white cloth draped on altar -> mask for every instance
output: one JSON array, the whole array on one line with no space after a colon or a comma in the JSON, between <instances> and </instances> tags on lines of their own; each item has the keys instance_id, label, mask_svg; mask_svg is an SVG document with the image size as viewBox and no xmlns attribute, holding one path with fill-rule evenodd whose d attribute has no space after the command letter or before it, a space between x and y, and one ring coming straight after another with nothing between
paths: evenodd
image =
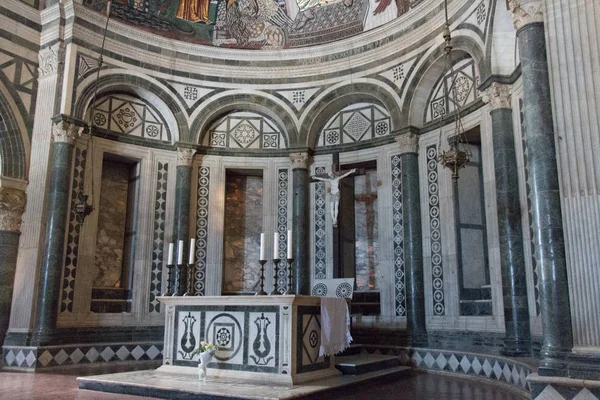
<instances>
[{"instance_id":1,"label":"white cloth draped on altar","mask_svg":"<svg viewBox=\"0 0 600 400\"><path fill-rule=\"evenodd\" d=\"M319 356L326 355L333 355L343 351L348 347L353 340L350 331L350 318L347 301L343 298L333 298L321 297L321 344L319 352Z\"/></svg>"}]
</instances>

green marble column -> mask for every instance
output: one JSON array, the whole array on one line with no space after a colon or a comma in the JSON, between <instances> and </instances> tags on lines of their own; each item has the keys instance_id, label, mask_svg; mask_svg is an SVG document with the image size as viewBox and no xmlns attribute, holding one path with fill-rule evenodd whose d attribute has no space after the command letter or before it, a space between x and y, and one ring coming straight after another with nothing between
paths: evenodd
<instances>
[{"instance_id":1,"label":"green marble column","mask_svg":"<svg viewBox=\"0 0 600 400\"><path fill-rule=\"evenodd\" d=\"M21 217L23 213L25 205L25 194L23 190L0 186L0 344L4 342L5 335L8 327L13 290L20 232Z\"/></svg>"},{"instance_id":2,"label":"green marble column","mask_svg":"<svg viewBox=\"0 0 600 400\"><path fill-rule=\"evenodd\" d=\"M190 200L191 190L192 166L193 158L195 151L191 149L183 148L178 148L178 164L176 170L176 191L174 209L173 240L175 244L174 261L176 264L178 257L178 244L180 240L183 241L183 250L182 261L186 266L189 258ZM181 296L186 292L187 286L187 267L180 271L177 267L173 269L172 284L172 292L176 295Z\"/></svg>"},{"instance_id":3,"label":"green marble column","mask_svg":"<svg viewBox=\"0 0 600 400\"><path fill-rule=\"evenodd\" d=\"M308 153L291 153L290 156L293 174L293 215L292 219L293 233L293 255L294 259L293 266L293 281L295 293L301 295L310 295L309 241L309 212L308 208L309 176L307 163L308 157Z\"/></svg>"},{"instance_id":4,"label":"green marble column","mask_svg":"<svg viewBox=\"0 0 600 400\"><path fill-rule=\"evenodd\" d=\"M400 147L402 190L402 199L404 256L406 291L407 330L412 337L413 343L417 345L426 340L426 326L423 257L422 236L420 191L419 182L418 147L419 135L408 133L395 138Z\"/></svg>"},{"instance_id":5,"label":"green marble column","mask_svg":"<svg viewBox=\"0 0 600 400\"><path fill-rule=\"evenodd\" d=\"M531 340L525 262L523 250L523 240L518 180L518 172L513 125L513 116L510 100L510 86L494 83L484 92L483 100L490 105L490 113L492 121L492 132L494 156L494 163L499 239L500 263L502 278L502 287L506 336L504 343L504 354L514 357L526 357L531 356Z\"/></svg>"},{"instance_id":6,"label":"green marble column","mask_svg":"<svg viewBox=\"0 0 600 400\"><path fill-rule=\"evenodd\" d=\"M64 122L60 122L53 127L53 137L54 141L52 154L50 180L46 205L47 209L45 239L41 261L35 322L32 343L36 345L45 344L45 340L49 338L56 326L60 291L62 286L61 281L61 274L63 263L64 247L69 201L70 183L74 143L80 132L80 127Z\"/></svg>"},{"instance_id":7,"label":"green marble column","mask_svg":"<svg viewBox=\"0 0 600 400\"><path fill-rule=\"evenodd\" d=\"M528 180L531 190L530 198L532 219L531 226L535 248L534 257L540 271L539 292L543 332L542 359L538 373L542 375L553 375L558 376L567 374L567 357L571 352L573 345L572 327L563 228L550 88L543 17L543 6L540 1L524 0L509 0L509 6L517 32L517 38L521 63L523 87L524 139L528 152Z\"/></svg>"}]
</instances>

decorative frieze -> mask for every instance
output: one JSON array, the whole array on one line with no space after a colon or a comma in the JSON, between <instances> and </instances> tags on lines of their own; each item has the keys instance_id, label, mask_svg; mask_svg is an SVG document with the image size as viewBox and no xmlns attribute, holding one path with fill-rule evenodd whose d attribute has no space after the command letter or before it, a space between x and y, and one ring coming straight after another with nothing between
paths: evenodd
<instances>
[{"instance_id":1,"label":"decorative frieze","mask_svg":"<svg viewBox=\"0 0 600 400\"><path fill-rule=\"evenodd\" d=\"M309 156L307 152L302 152L300 153L290 153L290 160L292 167L292 169L308 169L307 165L308 165L307 161Z\"/></svg>"},{"instance_id":2,"label":"decorative frieze","mask_svg":"<svg viewBox=\"0 0 600 400\"><path fill-rule=\"evenodd\" d=\"M419 136L411 132L398 136L395 139L399 146L400 150L400 154L411 153L418 153L418 148Z\"/></svg>"},{"instance_id":3,"label":"decorative frieze","mask_svg":"<svg viewBox=\"0 0 600 400\"><path fill-rule=\"evenodd\" d=\"M544 23L543 10L543 3L539 0L508 0L509 8L515 29L519 30L525 25L533 23Z\"/></svg>"},{"instance_id":4,"label":"decorative frieze","mask_svg":"<svg viewBox=\"0 0 600 400\"><path fill-rule=\"evenodd\" d=\"M184 148L177 148L177 165L180 166L191 166L192 164L195 151L194 149Z\"/></svg>"},{"instance_id":5,"label":"decorative frieze","mask_svg":"<svg viewBox=\"0 0 600 400\"><path fill-rule=\"evenodd\" d=\"M485 90L481 93L483 94L482 99L485 103L489 104L491 110L504 109L511 109L511 87L512 86L495 82Z\"/></svg>"},{"instance_id":6,"label":"decorative frieze","mask_svg":"<svg viewBox=\"0 0 600 400\"><path fill-rule=\"evenodd\" d=\"M83 128L73 124L63 121L61 121L53 126L53 130L52 135L55 142L59 143L63 143L74 144L75 140L81 135Z\"/></svg>"},{"instance_id":7,"label":"decorative frieze","mask_svg":"<svg viewBox=\"0 0 600 400\"><path fill-rule=\"evenodd\" d=\"M4 187L0 187L0 231L19 231L20 229L22 215L24 211L26 200L26 196L24 191L17 189Z\"/></svg>"},{"instance_id":8,"label":"decorative frieze","mask_svg":"<svg viewBox=\"0 0 600 400\"><path fill-rule=\"evenodd\" d=\"M38 55L39 65L39 69L40 77L45 77L49 75L54 74L58 72L58 68L61 57L62 49L60 43L57 43L53 45L48 47L41 50Z\"/></svg>"}]
</instances>

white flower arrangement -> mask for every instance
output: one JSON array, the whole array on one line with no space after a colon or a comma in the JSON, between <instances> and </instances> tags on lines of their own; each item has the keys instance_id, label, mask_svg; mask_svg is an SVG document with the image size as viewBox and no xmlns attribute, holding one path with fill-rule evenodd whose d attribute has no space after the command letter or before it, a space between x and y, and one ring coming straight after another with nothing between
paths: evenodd
<instances>
[{"instance_id":1,"label":"white flower arrangement","mask_svg":"<svg viewBox=\"0 0 600 400\"><path fill-rule=\"evenodd\" d=\"M192 356L194 356L202 353L206 351L210 351L213 355L218 349L218 347L209 342L207 342L201 341L199 347L198 347L192 352Z\"/></svg>"}]
</instances>

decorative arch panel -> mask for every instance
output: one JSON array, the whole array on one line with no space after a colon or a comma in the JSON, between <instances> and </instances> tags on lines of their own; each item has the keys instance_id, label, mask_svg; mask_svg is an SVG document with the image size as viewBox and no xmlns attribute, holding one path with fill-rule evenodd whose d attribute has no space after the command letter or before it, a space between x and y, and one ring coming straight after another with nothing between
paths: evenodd
<instances>
[{"instance_id":1,"label":"decorative arch panel","mask_svg":"<svg viewBox=\"0 0 600 400\"><path fill-rule=\"evenodd\" d=\"M384 108L372 103L360 103L350 105L346 107L332 117L325 125L317 141L317 147L323 147L353 143L366 141L389 135L391 128L390 113Z\"/></svg>"},{"instance_id":2,"label":"decorative arch panel","mask_svg":"<svg viewBox=\"0 0 600 400\"><path fill-rule=\"evenodd\" d=\"M284 135L278 125L270 119L257 113L244 111L231 113L217 120L211 127L208 132L204 137L202 144L207 147L218 148L243 149L281 149L286 147Z\"/></svg>"}]
</instances>

